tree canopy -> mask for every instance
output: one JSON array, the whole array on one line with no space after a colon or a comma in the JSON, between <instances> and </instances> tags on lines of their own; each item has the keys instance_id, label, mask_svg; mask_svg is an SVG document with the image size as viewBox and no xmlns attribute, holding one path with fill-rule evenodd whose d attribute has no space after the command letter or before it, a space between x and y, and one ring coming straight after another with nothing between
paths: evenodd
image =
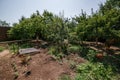
<instances>
[{"instance_id":1,"label":"tree canopy","mask_svg":"<svg viewBox=\"0 0 120 80\"><path fill-rule=\"evenodd\" d=\"M29 18L25 18L23 15L19 21L19 23L14 24L12 28L9 32L9 36L14 39L32 39L36 37L37 36L42 39L51 41L56 42L62 41L65 39L73 40L78 39L84 41L84 40L97 41L101 41L109 39L116 39L120 38L120 1L118 0L107 0L103 5L102 2L99 6L99 10L98 10L95 12L94 13L92 8L91 11L91 15L87 15L83 10L81 10L81 14L70 19L68 18L64 18L63 16L59 16L47 11L46 9L43 13L44 14L40 14L39 11L36 11L36 13L33 13Z\"/></svg>"}]
</instances>

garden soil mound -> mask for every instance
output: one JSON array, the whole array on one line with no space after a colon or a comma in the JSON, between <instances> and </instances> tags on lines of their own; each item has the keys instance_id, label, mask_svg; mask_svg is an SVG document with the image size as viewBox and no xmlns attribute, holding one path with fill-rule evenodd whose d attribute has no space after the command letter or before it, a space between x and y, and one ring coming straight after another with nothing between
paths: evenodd
<instances>
[{"instance_id":1,"label":"garden soil mound","mask_svg":"<svg viewBox=\"0 0 120 80\"><path fill-rule=\"evenodd\" d=\"M68 63L67 61L66 63L64 59L63 62L57 60L52 57L51 55L47 54L47 50L45 49L40 49L40 53L25 56L27 60L28 57L29 59L29 61L25 64L21 64L21 57L19 56L11 56L11 54L7 54L6 52L4 53L8 55L6 56L4 56L0 57L0 80L58 80L58 78L62 75L69 75L70 77L74 77L75 73L74 70L71 69L69 64ZM82 59L77 60L81 63L82 62L84 62L84 60Z\"/></svg>"}]
</instances>

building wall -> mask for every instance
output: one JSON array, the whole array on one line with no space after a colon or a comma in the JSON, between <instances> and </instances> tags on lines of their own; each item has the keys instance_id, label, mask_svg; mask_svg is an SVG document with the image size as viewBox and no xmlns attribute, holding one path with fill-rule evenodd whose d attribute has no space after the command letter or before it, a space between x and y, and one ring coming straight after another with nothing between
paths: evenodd
<instances>
[{"instance_id":1,"label":"building wall","mask_svg":"<svg viewBox=\"0 0 120 80\"><path fill-rule=\"evenodd\" d=\"M10 31L10 27L4 27L0 26L0 41L7 40L8 39L7 32L9 29Z\"/></svg>"}]
</instances>

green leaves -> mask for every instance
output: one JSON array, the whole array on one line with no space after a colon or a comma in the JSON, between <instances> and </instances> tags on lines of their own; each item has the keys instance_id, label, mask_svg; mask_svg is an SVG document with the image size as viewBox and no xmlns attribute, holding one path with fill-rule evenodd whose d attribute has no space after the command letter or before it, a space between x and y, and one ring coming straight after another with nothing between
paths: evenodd
<instances>
[{"instance_id":1,"label":"green leaves","mask_svg":"<svg viewBox=\"0 0 120 80\"><path fill-rule=\"evenodd\" d=\"M114 74L111 67L109 66L106 67L106 66L101 63L94 63L86 62L88 63L83 63L77 66L77 70L78 74L75 79L76 80L114 80Z\"/></svg>"},{"instance_id":2,"label":"green leaves","mask_svg":"<svg viewBox=\"0 0 120 80\"><path fill-rule=\"evenodd\" d=\"M87 15L82 9L81 14L82 15L77 16L74 18L70 19L61 17L61 16L54 15L53 13L49 12L46 9L41 15L38 10L29 17L31 18L28 18L22 17L19 22L18 24L14 24L12 28L9 32L9 36L13 39L32 39L37 37L37 36L42 39L45 40L51 41L57 43L61 43L65 40L63 39L67 39L71 42L73 42L76 40L82 40L82 41L86 40L93 41L104 40L118 37L119 39L120 35L120 10L119 5L120 1L118 0L115 1L111 0L107 0L105 4L100 4L100 8L97 12L93 12L93 9L91 15ZM110 10L106 10L109 8L110 8ZM74 33L76 34L73 34Z\"/></svg>"},{"instance_id":3,"label":"green leaves","mask_svg":"<svg viewBox=\"0 0 120 80\"><path fill-rule=\"evenodd\" d=\"M82 10L82 14L79 16L77 16L75 20L78 22L77 27L78 25L77 32L80 40L90 40L94 41L98 39L98 40L101 39L109 39L118 37L119 39L120 32L119 34L120 27L119 29L120 25L119 23L120 21L120 9L117 7L115 7L119 5L116 3L120 3L120 1L117 1L109 0L104 4L106 5L101 4L100 6L100 10L98 12L94 13L92 11L92 15L91 16L87 16ZM112 27L113 25L113 29ZM108 9L109 8L111 9Z\"/></svg>"}]
</instances>

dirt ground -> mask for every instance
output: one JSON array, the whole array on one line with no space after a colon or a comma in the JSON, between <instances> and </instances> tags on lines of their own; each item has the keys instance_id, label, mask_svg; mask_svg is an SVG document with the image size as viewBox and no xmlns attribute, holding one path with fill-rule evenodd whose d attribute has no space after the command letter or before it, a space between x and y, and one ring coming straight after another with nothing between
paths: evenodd
<instances>
[{"instance_id":1,"label":"dirt ground","mask_svg":"<svg viewBox=\"0 0 120 80\"><path fill-rule=\"evenodd\" d=\"M86 62L86 60L80 57L78 57L78 54L71 54L61 60L57 60L51 55L47 53L48 51L47 49L43 49L41 48L39 53L24 55L23 56L15 55L10 54L9 50L5 50L2 52L0 52L0 80L59 80L60 76L65 75L67 75L71 77L72 78L74 77L76 72L75 73L74 67L75 67L74 65ZM101 47L94 46L94 43L86 43L89 48L99 51L104 52L104 48L102 44L99 44L99 46L102 45ZM110 48L113 53L116 54L120 52L120 48L118 47L111 46Z\"/></svg>"},{"instance_id":2,"label":"dirt ground","mask_svg":"<svg viewBox=\"0 0 120 80\"><path fill-rule=\"evenodd\" d=\"M59 76L65 75L69 75L72 79L75 75L75 73L73 69L71 69L70 64L71 63L67 60L68 59L72 61L76 61L77 63L81 63L86 61L82 58L78 58L74 57L78 55L71 55L67 57L69 58L65 59L67 58L65 58L61 61L56 60L55 58L47 53L47 49L40 49L40 53L32 54L33 55L19 56L13 56L8 52L10 51L6 50L1 53L0 54L0 80L57 80L61 77ZM26 62L27 63L22 63L22 62L25 58Z\"/></svg>"}]
</instances>

